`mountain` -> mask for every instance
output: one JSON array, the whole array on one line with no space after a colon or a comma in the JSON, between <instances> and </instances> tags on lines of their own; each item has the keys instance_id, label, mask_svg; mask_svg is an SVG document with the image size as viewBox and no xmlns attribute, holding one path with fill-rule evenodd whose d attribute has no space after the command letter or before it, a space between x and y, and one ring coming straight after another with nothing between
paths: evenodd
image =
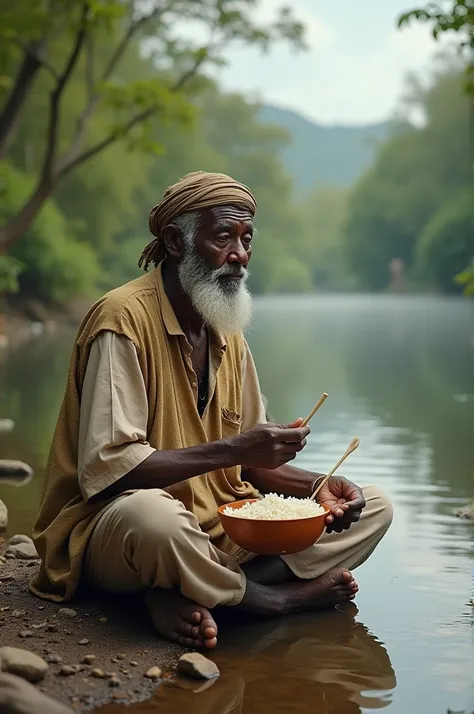
<instances>
[{"instance_id":1,"label":"mountain","mask_svg":"<svg viewBox=\"0 0 474 714\"><path fill-rule=\"evenodd\" d=\"M344 187L352 185L372 161L378 145L386 139L390 130L389 122L363 126L325 125L313 122L290 110L272 106L263 106L260 111L260 117L263 122L280 126L286 129L292 137L291 141L282 152L282 157L287 168L294 178L296 189L301 192L310 189L316 185L321 184Z\"/></svg>"}]
</instances>

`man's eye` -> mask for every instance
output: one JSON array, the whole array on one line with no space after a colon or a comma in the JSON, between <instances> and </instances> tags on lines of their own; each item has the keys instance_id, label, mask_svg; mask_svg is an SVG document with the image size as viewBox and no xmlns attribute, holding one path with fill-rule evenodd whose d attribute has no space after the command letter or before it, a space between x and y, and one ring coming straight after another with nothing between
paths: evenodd
<instances>
[{"instance_id":1,"label":"man's eye","mask_svg":"<svg viewBox=\"0 0 474 714\"><path fill-rule=\"evenodd\" d=\"M221 242L226 242L228 241L230 236L229 235L228 233L223 233L225 234L220 234L217 238L218 241Z\"/></svg>"}]
</instances>

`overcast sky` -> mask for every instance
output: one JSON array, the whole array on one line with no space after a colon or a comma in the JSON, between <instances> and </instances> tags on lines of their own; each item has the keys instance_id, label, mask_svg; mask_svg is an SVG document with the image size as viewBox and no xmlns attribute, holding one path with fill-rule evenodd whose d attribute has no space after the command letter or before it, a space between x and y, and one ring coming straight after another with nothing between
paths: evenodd
<instances>
[{"instance_id":1,"label":"overcast sky","mask_svg":"<svg viewBox=\"0 0 474 714\"><path fill-rule=\"evenodd\" d=\"M402 11L426 4L421 0L315 0L287 0L286 4L291 5L295 13L307 26L308 53L294 54L283 44L277 45L266 57L251 49L233 47L227 54L229 65L217 73L225 89L248 92L267 102L291 108L317 121L354 124L378 121L391 115L402 90L404 77L408 71L427 71L437 47L426 25L414 26L400 30L396 28L396 19ZM280 0L262 0L258 15L264 21L281 4Z\"/></svg>"}]
</instances>

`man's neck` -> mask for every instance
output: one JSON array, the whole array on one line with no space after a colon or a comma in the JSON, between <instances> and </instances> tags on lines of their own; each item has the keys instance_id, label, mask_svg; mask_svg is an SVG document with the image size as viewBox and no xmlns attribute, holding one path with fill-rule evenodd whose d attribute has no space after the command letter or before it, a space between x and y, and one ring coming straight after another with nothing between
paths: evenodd
<instances>
[{"instance_id":1,"label":"man's neck","mask_svg":"<svg viewBox=\"0 0 474 714\"><path fill-rule=\"evenodd\" d=\"M201 316L196 311L189 297L182 289L179 279L177 269L173 263L165 260L162 265L162 273L164 289L178 321L190 344L193 345L203 339L207 334L206 326Z\"/></svg>"}]
</instances>

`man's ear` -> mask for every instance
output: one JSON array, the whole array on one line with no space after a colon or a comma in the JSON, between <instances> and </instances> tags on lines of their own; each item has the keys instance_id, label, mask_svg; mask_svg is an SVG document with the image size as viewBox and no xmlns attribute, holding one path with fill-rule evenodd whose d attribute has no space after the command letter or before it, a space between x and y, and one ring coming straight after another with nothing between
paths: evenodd
<instances>
[{"instance_id":1,"label":"man's ear","mask_svg":"<svg viewBox=\"0 0 474 714\"><path fill-rule=\"evenodd\" d=\"M167 253L174 258L179 259L183 257L184 253L184 240L180 229L175 224L168 224L163 231L163 238Z\"/></svg>"}]
</instances>

